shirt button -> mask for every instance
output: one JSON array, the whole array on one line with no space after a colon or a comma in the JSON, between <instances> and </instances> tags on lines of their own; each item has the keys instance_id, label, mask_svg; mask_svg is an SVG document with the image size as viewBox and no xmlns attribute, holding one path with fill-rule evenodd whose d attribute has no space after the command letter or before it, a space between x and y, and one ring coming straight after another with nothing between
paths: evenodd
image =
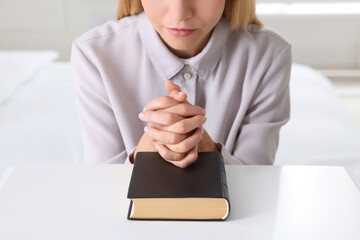
<instances>
[{"instance_id":1,"label":"shirt button","mask_svg":"<svg viewBox=\"0 0 360 240\"><path fill-rule=\"evenodd\" d=\"M189 73L184 73L184 75L183 76L185 80L188 80L193 76Z\"/></svg>"}]
</instances>

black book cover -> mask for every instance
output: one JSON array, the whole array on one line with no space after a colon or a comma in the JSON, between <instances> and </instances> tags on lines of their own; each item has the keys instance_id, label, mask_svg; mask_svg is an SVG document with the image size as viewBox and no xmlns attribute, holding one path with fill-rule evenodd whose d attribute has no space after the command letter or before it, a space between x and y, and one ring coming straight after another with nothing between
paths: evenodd
<instances>
[{"instance_id":1,"label":"black book cover","mask_svg":"<svg viewBox=\"0 0 360 240\"><path fill-rule=\"evenodd\" d=\"M185 168L179 168L166 161L156 152L139 152L136 157L128 191L128 199L141 198L223 198L227 200L230 208L230 204L225 171L224 162L222 156L219 152L202 152L198 154L198 159L192 164ZM129 206L131 208L132 201Z\"/></svg>"}]
</instances>

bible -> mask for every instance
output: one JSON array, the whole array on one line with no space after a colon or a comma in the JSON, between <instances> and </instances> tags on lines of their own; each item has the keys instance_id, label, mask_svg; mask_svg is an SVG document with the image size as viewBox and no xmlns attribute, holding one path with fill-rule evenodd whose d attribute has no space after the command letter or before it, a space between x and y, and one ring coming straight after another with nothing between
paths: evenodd
<instances>
[{"instance_id":1,"label":"bible","mask_svg":"<svg viewBox=\"0 0 360 240\"><path fill-rule=\"evenodd\" d=\"M219 152L202 152L198 154L198 159L192 164L185 168L179 168L166 161L156 152L138 152L135 161L131 177L127 196L130 200L130 204L128 212L128 219L133 220L225 220L228 216L230 212L230 204L224 162L222 156Z\"/></svg>"}]
</instances>

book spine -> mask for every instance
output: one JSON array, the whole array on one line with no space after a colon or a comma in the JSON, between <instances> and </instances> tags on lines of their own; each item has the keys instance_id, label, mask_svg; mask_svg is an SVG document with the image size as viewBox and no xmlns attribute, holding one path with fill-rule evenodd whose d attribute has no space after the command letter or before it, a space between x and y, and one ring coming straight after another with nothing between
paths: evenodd
<instances>
[{"instance_id":1,"label":"book spine","mask_svg":"<svg viewBox=\"0 0 360 240\"><path fill-rule=\"evenodd\" d=\"M219 154L218 162L219 166L219 170L220 178L222 189L221 188L223 197L229 201L229 196L227 183L226 176L225 166L223 158L221 154Z\"/></svg>"}]
</instances>

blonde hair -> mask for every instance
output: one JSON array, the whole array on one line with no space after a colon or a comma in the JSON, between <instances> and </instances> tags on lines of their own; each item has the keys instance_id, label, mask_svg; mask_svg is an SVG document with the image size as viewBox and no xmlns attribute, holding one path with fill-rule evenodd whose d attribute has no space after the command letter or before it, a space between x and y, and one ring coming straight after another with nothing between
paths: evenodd
<instances>
[{"instance_id":1,"label":"blonde hair","mask_svg":"<svg viewBox=\"0 0 360 240\"><path fill-rule=\"evenodd\" d=\"M226 0L224 12L225 17L229 22L232 29L245 29L249 23L253 23L262 26L262 22L258 19L255 13L255 0ZM143 11L143 6L142 8L141 0L118 0L117 21L129 15L135 15Z\"/></svg>"}]
</instances>

